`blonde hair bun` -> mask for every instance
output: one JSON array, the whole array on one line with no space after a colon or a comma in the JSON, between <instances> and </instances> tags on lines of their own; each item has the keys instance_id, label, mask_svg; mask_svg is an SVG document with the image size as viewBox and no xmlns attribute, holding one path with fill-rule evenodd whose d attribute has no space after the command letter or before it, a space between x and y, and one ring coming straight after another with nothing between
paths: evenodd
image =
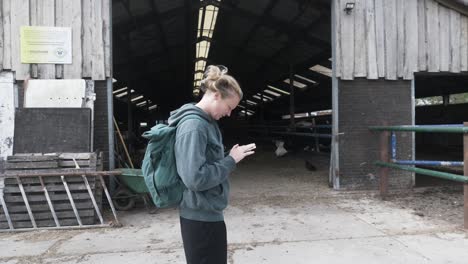
<instances>
[{"instance_id":1,"label":"blonde hair bun","mask_svg":"<svg viewBox=\"0 0 468 264\"><path fill-rule=\"evenodd\" d=\"M242 91L237 81L231 76L227 74L228 68L224 66L220 65L219 66L213 65L209 65L203 75L204 79L201 80L201 84L200 88L202 92L206 92L208 90L212 92L220 92L223 99L224 98L232 95L233 91L241 100L243 95Z\"/></svg>"}]
</instances>

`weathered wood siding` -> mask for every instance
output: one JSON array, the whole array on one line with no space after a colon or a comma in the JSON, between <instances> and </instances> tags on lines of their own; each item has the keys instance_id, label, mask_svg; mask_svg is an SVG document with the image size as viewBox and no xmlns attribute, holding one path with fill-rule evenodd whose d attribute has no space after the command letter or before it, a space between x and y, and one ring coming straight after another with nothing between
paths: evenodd
<instances>
[{"instance_id":1,"label":"weathered wood siding","mask_svg":"<svg viewBox=\"0 0 468 264\"><path fill-rule=\"evenodd\" d=\"M96 80L103 80L111 74L110 26L110 12L109 8L110 0L1 0L0 35L0 69L15 71L16 80L23 80L27 77L37 75L41 79L49 79L62 78L66 79L89 78ZM20 60L20 26L45 26L72 27L72 64L59 65L49 64L22 64Z\"/></svg>"},{"instance_id":2,"label":"weathered wood siding","mask_svg":"<svg viewBox=\"0 0 468 264\"><path fill-rule=\"evenodd\" d=\"M365 77L369 79L384 78L388 80L395 80L401 78L408 80L413 79L413 73L418 71L459 73L468 71L468 17L433 0L355 0L355 8L348 15L344 10L347 1L341 0L336 0L335 11L337 44L335 45L337 62L336 75L343 80L351 80L357 77Z\"/></svg>"}]
</instances>

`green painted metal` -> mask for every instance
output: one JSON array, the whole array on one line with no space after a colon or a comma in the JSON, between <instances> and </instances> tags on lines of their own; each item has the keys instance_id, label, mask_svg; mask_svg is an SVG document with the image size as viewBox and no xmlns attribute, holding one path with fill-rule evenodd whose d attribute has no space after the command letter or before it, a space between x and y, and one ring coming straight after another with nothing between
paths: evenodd
<instances>
[{"instance_id":1,"label":"green painted metal","mask_svg":"<svg viewBox=\"0 0 468 264\"><path fill-rule=\"evenodd\" d=\"M406 131L415 132L436 133L468 133L468 127L449 127L451 126L446 127L440 126L426 126L422 127L418 126L372 126L368 129L375 131Z\"/></svg>"},{"instance_id":2,"label":"green painted metal","mask_svg":"<svg viewBox=\"0 0 468 264\"><path fill-rule=\"evenodd\" d=\"M413 172L417 173L434 177L450 180L464 183L468 183L468 177L466 176L437 171L407 166L390 163L380 161L376 161L375 165L383 167L387 167L391 168L404 170Z\"/></svg>"},{"instance_id":3,"label":"green painted metal","mask_svg":"<svg viewBox=\"0 0 468 264\"><path fill-rule=\"evenodd\" d=\"M121 169L117 169L122 172L122 174L118 176L118 179L126 185L130 190L136 194L140 194L149 193L149 191L146 185L142 171L141 170L141 169L119 168Z\"/></svg>"}]
</instances>

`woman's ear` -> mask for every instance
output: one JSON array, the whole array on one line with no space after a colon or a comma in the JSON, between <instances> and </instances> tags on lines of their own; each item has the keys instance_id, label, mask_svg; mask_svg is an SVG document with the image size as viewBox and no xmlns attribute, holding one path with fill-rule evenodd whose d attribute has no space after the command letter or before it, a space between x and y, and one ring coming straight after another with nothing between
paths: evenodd
<instances>
[{"instance_id":1,"label":"woman's ear","mask_svg":"<svg viewBox=\"0 0 468 264\"><path fill-rule=\"evenodd\" d=\"M219 100L222 99L221 96L220 92L216 91L218 92L214 92L214 96L213 94L215 100Z\"/></svg>"}]
</instances>

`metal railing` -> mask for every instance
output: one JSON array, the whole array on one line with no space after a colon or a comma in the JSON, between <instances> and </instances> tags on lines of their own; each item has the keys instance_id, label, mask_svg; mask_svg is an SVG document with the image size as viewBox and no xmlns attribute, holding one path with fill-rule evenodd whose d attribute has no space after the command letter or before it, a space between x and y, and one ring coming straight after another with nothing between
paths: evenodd
<instances>
[{"instance_id":1,"label":"metal railing","mask_svg":"<svg viewBox=\"0 0 468 264\"><path fill-rule=\"evenodd\" d=\"M11 178L15 179L21 192L21 196L26 207L32 226L32 228L15 228L14 224L10 216L7 204L1 194L0 196L0 202L8 224L9 228L10 229L0 230L0 232L9 231L25 231L41 229L69 229L86 228L99 227L120 226L120 224L109 192L104 181L103 176L120 175L120 171L73 171L69 172L51 172L35 173L5 174L0 176L4 178ZM45 196L56 226L52 227L38 227L28 199L28 196L23 185L21 178L29 178L31 177L38 178ZM45 177L60 177L66 191L67 196L72 208L79 226L62 226L59 221L47 188L43 179ZM82 222L67 182L67 177L75 177L77 176L81 176L92 201L94 209L98 216L100 224L95 225L84 225ZM98 177L112 211L114 219L114 223L110 224L105 223L100 209L97 203L92 190L88 182L87 176L93 176Z\"/></svg>"},{"instance_id":2,"label":"metal railing","mask_svg":"<svg viewBox=\"0 0 468 264\"><path fill-rule=\"evenodd\" d=\"M380 193L383 198L388 194L388 173L390 168L408 171L424 175L463 183L464 187L464 228L468 230L468 121L463 124L438 125L398 126L375 126L369 127L370 130L381 132L380 137L380 161L376 161L375 165L379 166L380 186ZM396 157L396 147L397 145L395 132L403 132L436 133L456 133L463 134L463 153L464 161L443 161L413 160L398 160ZM416 165L444 166L464 166L463 175L413 167ZM391 158L389 154L391 151Z\"/></svg>"},{"instance_id":3,"label":"metal railing","mask_svg":"<svg viewBox=\"0 0 468 264\"><path fill-rule=\"evenodd\" d=\"M292 128L289 126L279 126L257 125L249 125L248 128L248 132L258 133L262 134L266 136L288 136L297 137L314 138L315 146L315 150L320 153L320 148L319 139L323 138L332 139L331 131L327 133L322 132L325 128L331 130L331 125L318 125L300 126L298 125ZM301 129L301 132L296 131Z\"/></svg>"}]
</instances>

